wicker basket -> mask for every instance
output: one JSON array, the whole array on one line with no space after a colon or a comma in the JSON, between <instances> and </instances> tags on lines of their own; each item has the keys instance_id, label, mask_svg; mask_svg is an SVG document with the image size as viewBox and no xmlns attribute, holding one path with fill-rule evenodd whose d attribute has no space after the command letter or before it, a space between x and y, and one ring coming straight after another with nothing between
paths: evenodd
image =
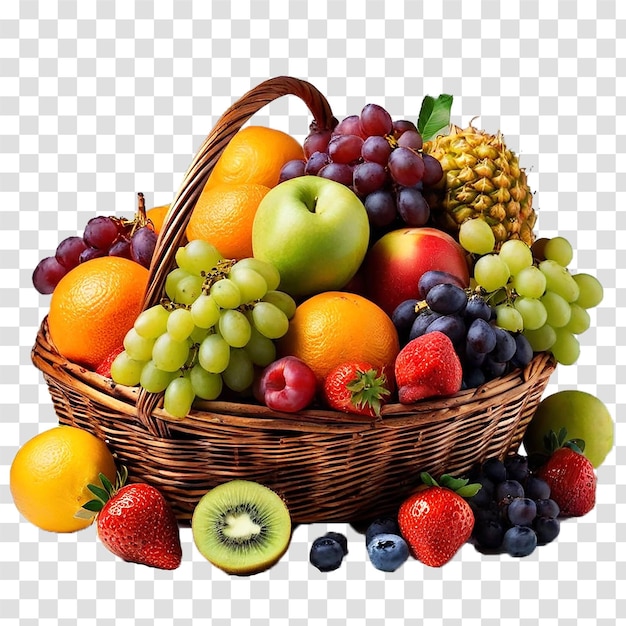
<instances>
[{"instance_id":1,"label":"wicker basket","mask_svg":"<svg viewBox=\"0 0 626 626\"><path fill-rule=\"evenodd\" d=\"M293 415L276 413L260 405L225 401L200 402L184 420L174 420L163 411L161 396L116 384L61 357L49 338L47 319L43 319L32 354L33 364L42 371L60 422L88 430L107 442L121 464L127 465L132 480L145 480L163 491L181 522L188 522L200 497L213 486L234 478L254 479L276 490L286 500L294 522L362 522L394 511L419 480L419 471L464 473L478 462L492 456L502 457L516 450L556 365L548 354L538 354L528 366L472 390L463 391L452 397L410 405L387 404L378 420L315 408ZM173 267L175 249L184 244L184 230L196 201L219 156L232 137L253 114L278 97L290 94L304 100L320 129L328 127L333 116L325 97L308 82L288 77L273 78L252 89L226 111L198 151L167 216L153 260L144 308L159 301L167 272Z\"/></svg>"}]
</instances>

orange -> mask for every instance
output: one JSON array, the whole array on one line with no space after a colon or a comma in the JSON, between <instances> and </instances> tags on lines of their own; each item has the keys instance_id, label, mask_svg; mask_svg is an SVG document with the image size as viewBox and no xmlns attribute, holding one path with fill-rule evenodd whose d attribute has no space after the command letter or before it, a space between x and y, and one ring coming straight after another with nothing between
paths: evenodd
<instances>
[{"instance_id":1,"label":"orange","mask_svg":"<svg viewBox=\"0 0 626 626\"><path fill-rule=\"evenodd\" d=\"M285 336L278 341L278 350L282 356L292 355L301 359L312 368L320 384L333 368L347 361L366 361L377 367L383 367L387 375L393 380L393 370L395 359L399 351L399 341L397 332L389 316L379 307L362 296L346 292L329 291L315 295L298 305Z\"/></svg>"},{"instance_id":2,"label":"orange","mask_svg":"<svg viewBox=\"0 0 626 626\"><path fill-rule=\"evenodd\" d=\"M284 164L291 160L305 158L302 146L293 137L281 131L261 126L249 126L240 130L231 140L224 150L210 175L206 186L210 187L220 183L255 183L274 188L278 183L280 172Z\"/></svg>"},{"instance_id":3,"label":"orange","mask_svg":"<svg viewBox=\"0 0 626 626\"><path fill-rule=\"evenodd\" d=\"M119 257L106 256L81 263L65 275L57 285L51 297L48 318L50 336L59 353L68 360L95 370L102 361L123 343L124 337L141 311L148 278L148 270L134 261Z\"/></svg>"},{"instance_id":4,"label":"orange","mask_svg":"<svg viewBox=\"0 0 626 626\"><path fill-rule=\"evenodd\" d=\"M188 240L201 239L213 244L224 257L240 259L253 256L252 241L252 228L257 209L263 197L270 191L269 187L251 183L223 184L204 189L195 205L187 227L186 233Z\"/></svg>"},{"instance_id":5,"label":"orange","mask_svg":"<svg viewBox=\"0 0 626 626\"><path fill-rule=\"evenodd\" d=\"M99 473L103 474L115 485L116 468L114 459L106 444L102 440L82 429L69 426L58 426L32 437L18 450L10 469L10 489L16 507L27 520L43 530L60 533L77 531L91 524L94 518L74 517L85 503L95 498L87 487L90 483L101 487Z\"/></svg>"},{"instance_id":6,"label":"orange","mask_svg":"<svg viewBox=\"0 0 626 626\"><path fill-rule=\"evenodd\" d=\"M165 217L170 207L170 204L153 207L146 212L147 218L152 222L154 229L157 234L160 234Z\"/></svg>"}]
</instances>

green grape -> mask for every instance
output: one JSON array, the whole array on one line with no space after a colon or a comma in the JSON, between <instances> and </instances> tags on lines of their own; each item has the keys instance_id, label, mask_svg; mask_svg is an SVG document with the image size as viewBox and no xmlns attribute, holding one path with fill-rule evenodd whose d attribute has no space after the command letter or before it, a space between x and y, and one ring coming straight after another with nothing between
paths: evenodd
<instances>
[{"instance_id":1,"label":"green grape","mask_svg":"<svg viewBox=\"0 0 626 626\"><path fill-rule=\"evenodd\" d=\"M532 298L539 298L544 294L546 287L546 276L535 266L531 266L522 269L519 273L514 276L512 282L512 286L519 295Z\"/></svg>"},{"instance_id":2,"label":"green grape","mask_svg":"<svg viewBox=\"0 0 626 626\"><path fill-rule=\"evenodd\" d=\"M195 325L198 327L206 329L210 328L218 322L220 313L220 309L212 295L201 293L193 303L190 308L191 315Z\"/></svg>"},{"instance_id":3,"label":"green grape","mask_svg":"<svg viewBox=\"0 0 626 626\"><path fill-rule=\"evenodd\" d=\"M276 347L273 341L263 335L253 326L251 328L251 336L249 341L245 348L253 363L258 366L264 367L276 360Z\"/></svg>"},{"instance_id":4,"label":"green grape","mask_svg":"<svg viewBox=\"0 0 626 626\"><path fill-rule=\"evenodd\" d=\"M547 315L547 323L554 328L559 328L564 326L569 322L571 314L571 309L569 304L563 297L552 291L547 291L540 299L546 309Z\"/></svg>"},{"instance_id":5,"label":"green grape","mask_svg":"<svg viewBox=\"0 0 626 626\"><path fill-rule=\"evenodd\" d=\"M176 254L176 261L178 265L190 273L197 276L201 276L203 272L207 273L216 266L222 257L219 251L210 243L200 239L190 240L184 248L179 248Z\"/></svg>"},{"instance_id":6,"label":"green grape","mask_svg":"<svg viewBox=\"0 0 626 626\"><path fill-rule=\"evenodd\" d=\"M139 384L147 391L153 393L159 393L165 390L170 382L176 374L172 372L167 372L158 368L155 364L153 360L146 362L142 369Z\"/></svg>"},{"instance_id":7,"label":"green grape","mask_svg":"<svg viewBox=\"0 0 626 626\"><path fill-rule=\"evenodd\" d=\"M580 345L576 337L571 333L562 328L555 329L556 337L555 341L550 349L558 363L565 365L571 365L578 360L580 353Z\"/></svg>"},{"instance_id":8,"label":"green grape","mask_svg":"<svg viewBox=\"0 0 626 626\"><path fill-rule=\"evenodd\" d=\"M270 302L257 302L252 310L252 316L253 324L260 333L270 339L277 339L285 335L289 327L289 321L284 312L275 305Z\"/></svg>"},{"instance_id":9,"label":"green grape","mask_svg":"<svg viewBox=\"0 0 626 626\"><path fill-rule=\"evenodd\" d=\"M170 312L159 304L157 304L143 311L135 320L134 327L137 333L141 336L147 339L154 339L166 332L167 322Z\"/></svg>"},{"instance_id":10,"label":"green grape","mask_svg":"<svg viewBox=\"0 0 626 626\"><path fill-rule=\"evenodd\" d=\"M230 360L228 365L222 373L223 383L230 389L236 392L242 392L249 388L252 384L254 379L254 366L252 360L244 349L240 348L233 348L231 352Z\"/></svg>"},{"instance_id":11,"label":"green grape","mask_svg":"<svg viewBox=\"0 0 626 626\"><path fill-rule=\"evenodd\" d=\"M189 377L195 396L205 400L213 400L219 397L223 387L222 375L208 372L198 363L189 371Z\"/></svg>"},{"instance_id":12,"label":"green grape","mask_svg":"<svg viewBox=\"0 0 626 626\"><path fill-rule=\"evenodd\" d=\"M123 341L123 344L125 351L129 358L138 361L146 361L150 360L155 339L142 337L133 326L126 334Z\"/></svg>"},{"instance_id":13,"label":"green grape","mask_svg":"<svg viewBox=\"0 0 626 626\"><path fill-rule=\"evenodd\" d=\"M571 314L569 322L563 327L563 329L573 334L581 334L590 328L590 316L586 309L575 303L570 304Z\"/></svg>"},{"instance_id":14,"label":"green grape","mask_svg":"<svg viewBox=\"0 0 626 626\"><path fill-rule=\"evenodd\" d=\"M574 302L578 299L580 292L579 286L567 269L563 267L555 261L547 259L543 261L539 264L539 268L546 277L546 290L554 292L561 296L568 302Z\"/></svg>"},{"instance_id":15,"label":"green grape","mask_svg":"<svg viewBox=\"0 0 626 626\"><path fill-rule=\"evenodd\" d=\"M524 325L522 316L518 310L513 306L506 303L495 306L496 316L496 325L506 330L513 332L519 332L523 330Z\"/></svg>"},{"instance_id":16,"label":"green grape","mask_svg":"<svg viewBox=\"0 0 626 626\"><path fill-rule=\"evenodd\" d=\"M538 329L534 330L524 329L523 334L528 340L532 347L534 352L544 352L550 349L556 339L556 331L549 325L547 324Z\"/></svg>"},{"instance_id":17,"label":"green grape","mask_svg":"<svg viewBox=\"0 0 626 626\"><path fill-rule=\"evenodd\" d=\"M207 336L200 345L198 351L198 361L205 370L210 373L221 373L228 365L230 359L231 349L228 343L219 334L215 333Z\"/></svg>"},{"instance_id":18,"label":"green grape","mask_svg":"<svg viewBox=\"0 0 626 626\"><path fill-rule=\"evenodd\" d=\"M171 312L167 325L167 332L174 340L182 342L189 338L195 327L195 325L190 310L185 308L178 308Z\"/></svg>"},{"instance_id":19,"label":"green grape","mask_svg":"<svg viewBox=\"0 0 626 626\"><path fill-rule=\"evenodd\" d=\"M191 305L199 296L202 292L203 280L201 277L189 274L187 276L178 281L176 288L175 302L186 305Z\"/></svg>"},{"instance_id":20,"label":"green grape","mask_svg":"<svg viewBox=\"0 0 626 626\"><path fill-rule=\"evenodd\" d=\"M524 329L528 329L535 330L540 328L547 322L547 312L542 302L538 299L525 297L517 297L513 304L515 308L521 315Z\"/></svg>"},{"instance_id":21,"label":"green grape","mask_svg":"<svg viewBox=\"0 0 626 626\"><path fill-rule=\"evenodd\" d=\"M530 248L527 244L520 240L511 239L504 242L501 247L499 253L500 258L505 262L512 276L516 275L525 268L532 266L533 262L533 256Z\"/></svg>"},{"instance_id":22,"label":"green grape","mask_svg":"<svg viewBox=\"0 0 626 626\"><path fill-rule=\"evenodd\" d=\"M234 267L244 267L252 269L260 274L264 278L268 290L274 290L278 288L280 281L280 275L277 269L271 264L256 258L251 257L239 260Z\"/></svg>"},{"instance_id":23,"label":"green grape","mask_svg":"<svg viewBox=\"0 0 626 626\"><path fill-rule=\"evenodd\" d=\"M573 274L572 277L579 287L579 295L576 301L578 305L585 309L593 308L599 305L603 298L603 287L597 278L591 275L584 273Z\"/></svg>"},{"instance_id":24,"label":"green grape","mask_svg":"<svg viewBox=\"0 0 626 626\"><path fill-rule=\"evenodd\" d=\"M509 280L510 274L509 268L499 255L495 254L489 254L479 258L474 265L474 277L477 283L488 292L493 292L505 286Z\"/></svg>"},{"instance_id":25,"label":"green grape","mask_svg":"<svg viewBox=\"0 0 626 626\"><path fill-rule=\"evenodd\" d=\"M165 391L163 402L164 409L172 416L181 419L187 416L190 410L195 397L192 385L190 379L186 376L180 376L172 380L168 385Z\"/></svg>"},{"instance_id":26,"label":"green grape","mask_svg":"<svg viewBox=\"0 0 626 626\"><path fill-rule=\"evenodd\" d=\"M189 337L193 344L200 344L208 335L210 331L206 328L202 328L194 325L194 329Z\"/></svg>"},{"instance_id":27,"label":"green grape","mask_svg":"<svg viewBox=\"0 0 626 626\"><path fill-rule=\"evenodd\" d=\"M224 309L234 309L242 304L241 294L236 284L228 278L217 280L210 288L210 294L218 306Z\"/></svg>"},{"instance_id":28,"label":"green grape","mask_svg":"<svg viewBox=\"0 0 626 626\"><path fill-rule=\"evenodd\" d=\"M553 260L563 267L567 267L573 258L573 249L568 240L563 237L554 237L547 241L544 248L544 255L545 259Z\"/></svg>"},{"instance_id":29,"label":"green grape","mask_svg":"<svg viewBox=\"0 0 626 626\"><path fill-rule=\"evenodd\" d=\"M116 383L127 386L134 386L140 383L140 376L144 362L133 359L123 350L114 360L111 365L111 377Z\"/></svg>"},{"instance_id":30,"label":"green grape","mask_svg":"<svg viewBox=\"0 0 626 626\"><path fill-rule=\"evenodd\" d=\"M251 334L251 329L250 324L246 316L238 310L234 309L228 309L221 312L220 318L218 324L219 331L225 341L233 348L243 348L249 341Z\"/></svg>"},{"instance_id":31,"label":"green grape","mask_svg":"<svg viewBox=\"0 0 626 626\"><path fill-rule=\"evenodd\" d=\"M267 284L263 276L253 269L246 267L239 266L236 263L231 269L229 273L229 279L236 284L240 292L241 303L247 303L261 299L267 291Z\"/></svg>"},{"instance_id":32,"label":"green grape","mask_svg":"<svg viewBox=\"0 0 626 626\"><path fill-rule=\"evenodd\" d=\"M493 251L495 246L495 239L494 234L490 226L482 219L468 219L461 224L458 235L461 246L466 250L471 253L482 255L487 254Z\"/></svg>"},{"instance_id":33,"label":"green grape","mask_svg":"<svg viewBox=\"0 0 626 626\"><path fill-rule=\"evenodd\" d=\"M288 294L284 292L275 290L269 290L262 299L264 302L268 302L273 304L277 307L290 319L295 315L297 305L294 299Z\"/></svg>"},{"instance_id":34,"label":"green grape","mask_svg":"<svg viewBox=\"0 0 626 626\"><path fill-rule=\"evenodd\" d=\"M180 369L184 365L188 358L189 354L189 345L187 341L178 341L174 339L167 332L156 339L152 352L152 358L157 368L169 372L174 372Z\"/></svg>"},{"instance_id":35,"label":"green grape","mask_svg":"<svg viewBox=\"0 0 626 626\"><path fill-rule=\"evenodd\" d=\"M177 295L177 291L179 282L184 279L189 277L190 275L187 271L181 268L176 268L167 275L165 283L165 292L167 296L170 300L175 300Z\"/></svg>"}]
</instances>

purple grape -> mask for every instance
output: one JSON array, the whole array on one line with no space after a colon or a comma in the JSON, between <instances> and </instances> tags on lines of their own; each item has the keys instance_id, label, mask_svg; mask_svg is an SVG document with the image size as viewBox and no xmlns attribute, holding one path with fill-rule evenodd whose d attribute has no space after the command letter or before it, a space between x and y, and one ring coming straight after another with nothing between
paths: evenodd
<instances>
[{"instance_id":1,"label":"purple grape","mask_svg":"<svg viewBox=\"0 0 626 626\"><path fill-rule=\"evenodd\" d=\"M422 156L409 148L403 147L398 147L391 152L388 163L389 170L395 182L405 187L412 187L421 181L424 171L424 164Z\"/></svg>"},{"instance_id":2,"label":"purple grape","mask_svg":"<svg viewBox=\"0 0 626 626\"><path fill-rule=\"evenodd\" d=\"M359 116L357 115L352 115L345 118L333 129L332 134L333 136L344 135L357 135L363 139L367 138L362 133Z\"/></svg>"},{"instance_id":3,"label":"purple grape","mask_svg":"<svg viewBox=\"0 0 626 626\"><path fill-rule=\"evenodd\" d=\"M461 280L456 276L450 273L440 270L428 270L421 276L418 282L418 295L421 299L425 299L430 289L436 285L446 283L455 285L463 289L465 286Z\"/></svg>"},{"instance_id":4,"label":"purple grape","mask_svg":"<svg viewBox=\"0 0 626 626\"><path fill-rule=\"evenodd\" d=\"M443 316L440 314L432 311L426 308L418 314L413 324L409 333L409 341L425 334L430 325L434 321Z\"/></svg>"},{"instance_id":5,"label":"purple grape","mask_svg":"<svg viewBox=\"0 0 626 626\"><path fill-rule=\"evenodd\" d=\"M515 353L517 346L513 335L506 330L496 326L494 329L496 333L496 345L490 356L496 361L503 363L506 363L512 359Z\"/></svg>"},{"instance_id":6,"label":"purple grape","mask_svg":"<svg viewBox=\"0 0 626 626\"><path fill-rule=\"evenodd\" d=\"M323 166L319 171L317 175L321 177L336 181L346 186L351 186L353 181L353 167L347 164L331 162Z\"/></svg>"},{"instance_id":7,"label":"purple grape","mask_svg":"<svg viewBox=\"0 0 626 626\"><path fill-rule=\"evenodd\" d=\"M380 189L368 195L363 202L371 225L380 228L384 228L393 222L396 218L397 214L395 198L391 192L385 189Z\"/></svg>"},{"instance_id":8,"label":"purple grape","mask_svg":"<svg viewBox=\"0 0 626 626\"><path fill-rule=\"evenodd\" d=\"M307 159L315 152L326 152L332 133L329 129L322 131L316 131L309 134L305 139L303 145L303 149L305 156Z\"/></svg>"},{"instance_id":9,"label":"purple grape","mask_svg":"<svg viewBox=\"0 0 626 626\"><path fill-rule=\"evenodd\" d=\"M423 226L427 223L430 216L430 208L420 191L412 187L402 187L397 193L396 199L398 212L403 221L410 227L419 227ZM393 155L397 150L392 153Z\"/></svg>"},{"instance_id":10,"label":"purple grape","mask_svg":"<svg viewBox=\"0 0 626 626\"><path fill-rule=\"evenodd\" d=\"M328 154L324 152L314 152L309 158L305 166L305 174L312 175L317 175L320 169L330 162L330 159Z\"/></svg>"},{"instance_id":11,"label":"purple grape","mask_svg":"<svg viewBox=\"0 0 626 626\"><path fill-rule=\"evenodd\" d=\"M93 259L102 257L108 255L108 250L106 249L92 247L88 247L80 254L79 258L79 262L83 263Z\"/></svg>"},{"instance_id":12,"label":"purple grape","mask_svg":"<svg viewBox=\"0 0 626 626\"><path fill-rule=\"evenodd\" d=\"M515 353L511 359L511 365L516 368L522 368L529 364L534 355L533 349L527 338L523 334L519 333L514 336L516 344L516 349Z\"/></svg>"},{"instance_id":13,"label":"purple grape","mask_svg":"<svg viewBox=\"0 0 626 626\"><path fill-rule=\"evenodd\" d=\"M364 141L360 136L354 135L339 135L332 138L328 145L328 154L333 162L342 163L353 163L358 161L361 155L361 151Z\"/></svg>"},{"instance_id":14,"label":"purple grape","mask_svg":"<svg viewBox=\"0 0 626 626\"><path fill-rule=\"evenodd\" d=\"M157 240L157 236L154 230L147 226L140 228L136 231L131 239L131 243L130 247L132 259L145 267L149 268L156 244Z\"/></svg>"},{"instance_id":15,"label":"purple grape","mask_svg":"<svg viewBox=\"0 0 626 626\"><path fill-rule=\"evenodd\" d=\"M364 142L361 151L361 155L365 161L378 163L383 166L387 165L392 148L388 141L384 137L378 136L369 136Z\"/></svg>"},{"instance_id":16,"label":"purple grape","mask_svg":"<svg viewBox=\"0 0 626 626\"><path fill-rule=\"evenodd\" d=\"M393 311L391 317L393 323L400 336L407 337L417 316L416 307L418 303L418 299L409 299L400 303Z\"/></svg>"},{"instance_id":17,"label":"purple grape","mask_svg":"<svg viewBox=\"0 0 626 626\"><path fill-rule=\"evenodd\" d=\"M119 237L113 244L109 249L108 254L110 256L115 256L130 259L132 258L131 253L131 248L130 239L123 237Z\"/></svg>"},{"instance_id":18,"label":"purple grape","mask_svg":"<svg viewBox=\"0 0 626 626\"><path fill-rule=\"evenodd\" d=\"M469 299L465 311L465 315L468 320L482 319L487 322L490 321L492 314L492 310L488 303L480 295L472 295Z\"/></svg>"},{"instance_id":19,"label":"purple grape","mask_svg":"<svg viewBox=\"0 0 626 626\"><path fill-rule=\"evenodd\" d=\"M417 132L417 128L414 123L408 120L395 120L393 123L393 129L394 137L397 139L405 132L410 130L411 131Z\"/></svg>"},{"instance_id":20,"label":"purple grape","mask_svg":"<svg viewBox=\"0 0 626 626\"><path fill-rule=\"evenodd\" d=\"M445 315L461 312L467 303L467 295L463 289L453 284L446 283L436 285L430 289L425 299L431 310L441 313Z\"/></svg>"},{"instance_id":21,"label":"purple grape","mask_svg":"<svg viewBox=\"0 0 626 626\"><path fill-rule=\"evenodd\" d=\"M110 247L117 237L119 232L117 223L109 217L99 216L90 219L87 223L84 230L83 237L86 244L91 247L106 250Z\"/></svg>"},{"instance_id":22,"label":"purple grape","mask_svg":"<svg viewBox=\"0 0 626 626\"><path fill-rule=\"evenodd\" d=\"M459 344L466 334L466 329L462 318L456 314L449 315L442 315L436 319L427 327L426 332L427 333L438 331L448 336L453 344Z\"/></svg>"},{"instance_id":23,"label":"purple grape","mask_svg":"<svg viewBox=\"0 0 626 626\"><path fill-rule=\"evenodd\" d=\"M361 163L355 166L353 174L353 185L355 192L362 196L365 196L384 187L387 180L387 173L384 167L378 163L370 162L365 163Z\"/></svg>"},{"instance_id":24,"label":"purple grape","mask_svg":"<svg viewBox=\"0 0 626 626\"><path fill-rule=\"evenodd\" d=\"M362 110L360 116L360 124L363 136L382 136L390 134L393 130L393 122L389 113L382 106L375 104L367 104Z\"/></svg>"},{"instance_id":25,"label":"purple grape","mask_svg":"<svg viewBox=\"0 0 626 626\"><path fill-rule=\"evenodd\" d=\"M490 353L495 348L496 342L496 335L492 326L482 318L476 318L470 325L467 332L467 343L473 351L482 354Z\"/></svg>"},{"instance_id":26,"label":"purple grape","mask_svg":"<svg viewBox=\"0 0 626 626\"><path fill-rule=\"evenodd\" d=\"M402 147L406 147L412 149L416 151L422 149L423 143L422 136L416 131L410 130L406 130L398 139L398 145Z\"/></svg>"},{"instance_id":27,"label":"purple grape","mask_svg":"<svg viewBox=\"0 0 626 626\"><path fill-rule=\"evenodd\" d=\"M55 257L58 263L59 263L68 270L76 267L79 263L80 254L88 247L83 238L76 236L70 236L61 241L57 247Z\"/></svg>"},{"instance_id":28,"label":"purple grape","mask_svg":"<svg viewBox=\"0 0 626 626\"><path fill-rule=\"evenodd\" d=\"M424 166L424 171L422 181L425 186L433 186L440 182L443 176L443 170L441 164L438 159L428 154L421 153Z\"/></svg>"},{"instance_id":29,"label":"purple grape","mask_svg":"<svg viewBox=\"0 0 626 626\"><path fill-rule=\"evenodd\" d=\"M32 281L35 288L40 294L51 294L59 282L68 271L68 269L59 263L53 255L40 260L33 272Z\"/></svg>"},{"instance_id":30,"label":"purple grape","mask_svg":"<svg viewBox=\"0 0 626 626\"><path fill-rule=\"evenodd\" d=\"M287 180L301 176L305 174L306 161L299 159L295 159L287 162L282 168L280 172L279 179L279 183L283 182Z\"/></svg>"}]
</instances>

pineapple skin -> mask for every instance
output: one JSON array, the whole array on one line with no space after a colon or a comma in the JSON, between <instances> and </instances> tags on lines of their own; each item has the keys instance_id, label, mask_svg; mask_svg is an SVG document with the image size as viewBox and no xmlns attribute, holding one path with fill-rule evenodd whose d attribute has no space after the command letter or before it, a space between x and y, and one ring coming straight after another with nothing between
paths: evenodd
<instances>
[{"instance_id":1,"label":"pineapple skin","mask_svg":"<svg viewBox=\"0 0 626 626\"><path fill-rule=\"evenodd\" d=\"M423 151L439 160L445 174L437 185L424 191L424 195L431 209L431 218L435 226L450 233L458 239L458 229L466 219L482 218L491 226L495 237L497 250L507 239L520 239L530 246L536 238L533 231L536 221L536 214L532 206L532 193L528 185L525 172L519 165L518 157L506 146L502 134L491 135L470 125L465 130L455 125L451 126L449 134L439 136L424 144Z\"/></svg>"}]
</instances>

